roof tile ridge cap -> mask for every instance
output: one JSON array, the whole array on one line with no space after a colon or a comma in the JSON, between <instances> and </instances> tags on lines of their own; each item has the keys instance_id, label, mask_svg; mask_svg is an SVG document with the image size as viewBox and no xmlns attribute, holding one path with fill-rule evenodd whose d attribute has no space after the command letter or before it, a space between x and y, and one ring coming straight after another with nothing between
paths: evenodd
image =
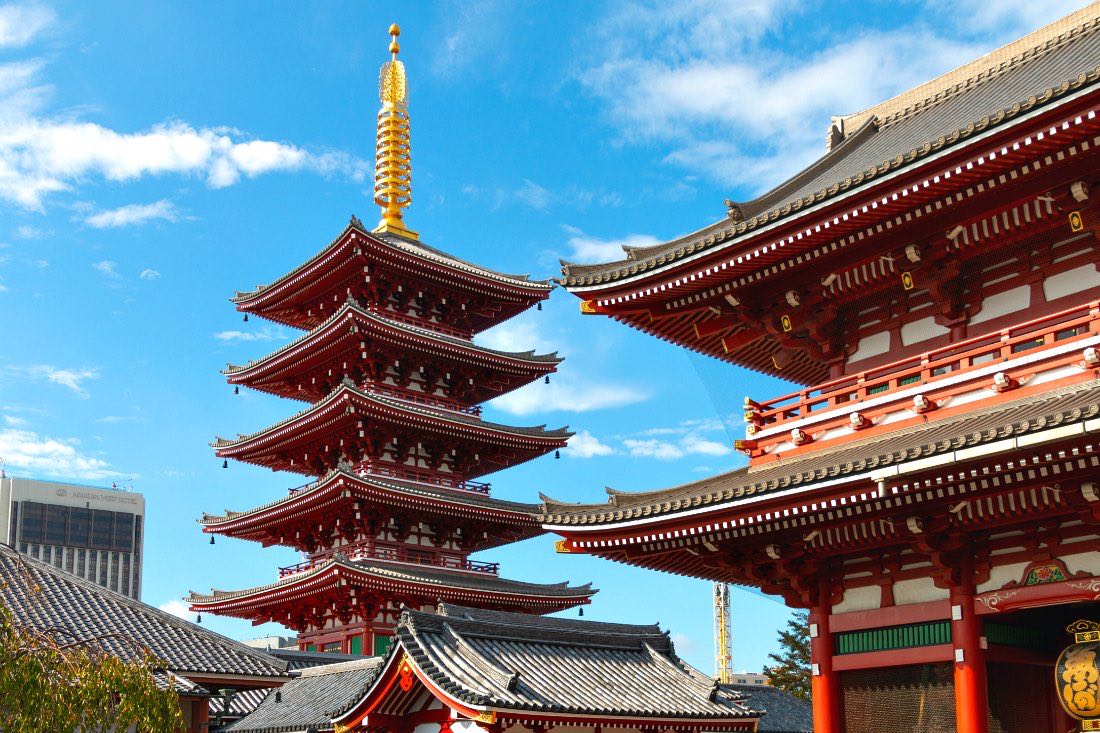
<instances>
[{"instance_id":1,"label":"roof tile ridge cap","mask_svg":"<svg viewBox=\"0 0 1100 733\"><path fill-rule=\"evenodd\" d=\"M216 447L223 447L227 445L238 444L254 439L284 426L313 412L319 412L341 397L344 392L351 391L365 396L365 394L341 381L332 391L321 400L307 406L301 410L279 421L252 433L246 434L239 434L236 439L224 439L216 436L216 441L210 445Z\"/></svg>"},{"instance_id":2,"label":"roof tile ridge cap","mask_svg":"<svg viewBox=\"0 0 1100 733\"><path fill-rule=\"evenodd\" d=\"M657 243L648 247L639 249L649 249L670 248L676 245L687 245L697 242L711 229L720 225L729 224L732 228L736 228L737 224L732 224L728 218L723 218L704 226L694 231L664 242ZM586 263L570 262L563 259L559 259L563 269L563 273L567 278L570 273L564 272L566 268L572 269L577 266L599 268L609 268L613 266L625 267L638 263L638 260L627 258L600 263ZM646 261L654 257L650 256Z\"/></svg>"},{"instance_id":3,"label":"roof tile ridge cap","mask_svg":"<svg viewBox=\"0 0 1100 733\"><path fill-rule=\"evenodd\" d=\"M671 669L693 682L698 682L699 680L687 670L680 665L670 642L670 653L673 658L659 652L650 644L648 640L642 640L641 645L642 649L650 659ZM709 686L707 692L709 694Z\"/></svg>"},{"instance_id":4,"label":"roof tile ridge cap","mask_svg":"<svg viewBox=\"0 0 1100 733\"><path fill-rule=\"evenodd\" d=\"M264 362L282 354L293 348L301 345L338 321L350 311L356 311L363 312L356 303L345 301L332 315L312 329L306 331L299 336L260 358L248 360L245 365L236 368L240 371ZM229 370L221 372L225 374Z\"/></svg>"},{"instance_id":5,"label":"roof tile ridge cap","mask_svg":"<svg viewBox=\"0 0 1100 733\"><path fill-rule=\"evenodd\" d=\"M344 661L318 665L301 670L298 676L300 678L310 678L364 669L373 669L380 664L382 657L371 656L360 659Z\"/></svg>"},{"instance_id":6,"label":"roof tile ridge cap","mask_svg":"<svg viewBox=\"0 0 1100 733\"><path fill-rule=\"evenodd\" d=\"M952 95L959 90L971 88L975 80L999 76L1088 32L1100 27L1100 10L1095 2L1060 18L923 83L897 94L877 104L851 114L837 116L845 122L861 120L865 117L895 120L909 116L908 110L915 106L919 107L941 95ZM908 96L926 87L930 89L919 100L911 102L898 110L897 106ZM973 67L973 71L962 80L951 83L945 82L969 67ZM1016 52L1004 58L1011 48ZM984 64L979 63L988 58Z\"/></svg>"},{"instance_id":7,"label":"roof tile ridge cap","mask_svg":"<svg viewBox=\"0 0 1100 733\"><path fill-rule=\"evenodd\" d=\"M459 633L452 626L447 620L442 623L443 632L467 656L465 660L479 671L484 674L498 687L508 692L514 692L519 681L520 675L518 671L509 671L495 664L476 649Z\"/></svg>"},{"instance_id":8,"label":"roof tile ridge cap","mask_svg":"<svg viewBox=\"0 0 1100 733\"><path fill-rule=\"evenodd\" d=\"M381 236L376 233L368 233L378 241L391 246L397 245L401 249L432 259L458 265L457 269L463 269L479 274L489 275L490 279L497 278L523 285L546 285L550 280L532 280L530 273L504 273L462 258L418 240L408 240L402 237L393 235Z\"/></svg>"},{"instance_id":9,"label":"roof tile ridge cap","mask_svg":"<svg viewBox=\"0 0 1100 733\"><path fill-rule=\"evenodd\" d=\"M1 550L10 550L17 561L25 562L29 561L39 573L43 573L56 580L82 589L110 601L119 602L137 612L148 614L176 628L198 634L218 643L233 647L237 651L255 659L261 660L285 672L288 663L237 641L221 635L173 615L156 607L94 583L73 574L67 573L28 555L21 554L6 545L0 544Z\"/></svg>"}]
</instances>

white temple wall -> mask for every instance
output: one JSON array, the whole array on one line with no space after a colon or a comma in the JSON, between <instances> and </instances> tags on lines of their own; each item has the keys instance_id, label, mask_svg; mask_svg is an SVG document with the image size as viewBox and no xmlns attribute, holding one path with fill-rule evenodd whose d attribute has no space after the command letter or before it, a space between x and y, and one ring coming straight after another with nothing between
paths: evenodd
<instances>
[{"instance_id":1,"label":"white temple wall","mask_svg":"<svg viewBox=\"0 0 1100 733\"><path fill-rule=\"evenodd\" d=\"M981 311L971 318L969 322L971 326L992 320L1027 308L1030 301L1030 286L1023 285L1012 289L986 297L982 301Z\"/></svg>"},{"instance_id":2,"label":"white temple wall","mask_svg":"<svg viewBox=\"0 0 1100 733\"><path fill-rule=\"evenodd\" d=\"M1042 285L1045 297L1048 301L1086 290L1100 285L1100 272L1096 271L1096 266L1090 263L1064 272L1049 276L1044 280Z\"/></svg>"},{"instance_id":3,"label":"white temple wall","mask_svg":"<svg viewBox=\"0 0 1100 733\"><path fill-rule=\"evenodd\" d=\"M935 587L933 578L917 578L895 582L893 586L894 601L896 605L902 605L942 600L946 600L950 597L948 590Z\"/></svg>"},{"instance_id":4,"label":"white temple wall","mask_svg":"<svg viewBox=\"0 0 1100 733\"><path fill-rule=\"evenodd\" d=\"M868 587L850 588L845 590L843 600L832 608L832 613L844 613L876 609L880 607L881 589L877 585Z\"/></svg>"}]
</instances>

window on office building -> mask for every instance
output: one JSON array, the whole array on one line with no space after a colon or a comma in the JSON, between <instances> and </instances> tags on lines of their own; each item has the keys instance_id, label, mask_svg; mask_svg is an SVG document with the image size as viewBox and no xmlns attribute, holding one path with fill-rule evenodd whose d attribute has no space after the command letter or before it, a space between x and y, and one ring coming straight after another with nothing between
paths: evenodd
<instances>
[{"instance_id":1,"label":"window on office building","mask_svg":"<svg viewBox=\"0 0 1100 733\"><path fill-rule=\"evenodd\" d=\"M133 547L134 519L134 515L127 513L115 513L114 520L112 547L115 551L126 552L131 552Z\"/></svg>"},{"instance_id":2,"label":"window on office building","mask_svg":"<svg viewBox=\"0 0 1100 733\"><path fill-rule=\"evenodd\" d=\"M35 544L42 542L45 519L45 505L35 502L24 502L21 520L20 537L21 542Z\"/></svg>"},{"instance_id":3,"label":"window on office building","mask_svg":"<svg viewBox=\"0 0 1100 733\"><path fill-rule=\"evenodd\" d=\"M130 595L130 567L131 563L129 554L122 555L122 574L121 579L122 585L121 592L125 595Z\"/></svg>"},{"instance_id":4,"label":"window on office building","mask_svg":"<svg viewBox=\"0 0 1100 733\"><path fill-rule=\"evenodd\" d=\"M105 585L107 580L108 551L99 551L99 556L98 573L97 571L95 582L101 585Z\"/></svg>"},{"instance_id":5,"label":"window on office building","mask_svg":"<svg viewBox=\"0 0 1100 733\"><path fill-rule=\"evenodd\" d=\"M89 545L91 522L91 510L86 508L76 507L72 507L69 512L68 539L68 544L75 547L88 547Z\"/></svg>"},{"instance_id":6,"label":"window on office building","mask_svg":"<svg viewBox=\"0 0 1100 733\"><path fill-rule=\"evenodd\" d=\"M65 544L66 540L68 513L68 507L64 506L51 505L47 505L45 513L46 521L44 536L44 540L45 544L57 546Z\"/></svg>"},{"instance_id":7,"label":"window on office building","mask_svg":"<svg viewBox=\"0 0 1100 733\"><path fill-rule=\"evenodd\" d=\"M92 512L91 547L98 550L109 550L111 546L112 533L113 527L113 513L109 511L93 510Z\"/></svg>"}]
</instances>

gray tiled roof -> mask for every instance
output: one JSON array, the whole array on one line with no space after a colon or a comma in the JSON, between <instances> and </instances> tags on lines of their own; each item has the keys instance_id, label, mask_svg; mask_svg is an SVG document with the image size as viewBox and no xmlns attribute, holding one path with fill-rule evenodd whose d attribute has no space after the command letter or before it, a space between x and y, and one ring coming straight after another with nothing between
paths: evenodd
<instances>
[{"instance_id":1,"label":"gray tiled roof","mask_svg":"<svg viewBox=\"0 0 1100 733\"><path fill-rule=\"evenodd\" d=\"M834 196L852 190L1007 122L1044 105L1056 103L1077 90L1096 84L1100 74L1100 5L1094 5L1077 26L1048 38L1060 25L1036 33L1035 47L966 79L945 79L944 87L926 99L884 119L870 118L856 130L845 130L846 139L817 161L776 188L740 206L746 220L736 224L725 220L673 241L650 247L627 249L625 260L589 265L563 263L563 284L571 288L613 282L641 272L664 269L701 250L727 248L758 228Z\"/></svg>"},{"instance_id":2,"label":"gray tiled roof","mask_svg":"<svg viewBox=\"0 0 1100 733\"><path fill-rule=\"evenodd\" d=\"M266 677L287 677L287 664L264 653L180 619L156 608L99 586L17 552L7 545L0 545L0 599L12 611L16 623L33 627L61 629L83 639L115 634L126 638L106 637L101 643L105 649L120 658L130 660L139 658L142 646L167 663L168 670L179 675L221 674Z\"/></svg>"},{"instance_id":3,"label":"gray tiled roof","mask_svg":"<svg viewBox=\"0 0 1100 733\"><path fill-rule=\"evenodd\" d=\"M345 712L362 697L377 675L382 658L373 657L314 667L304 670L299 677L283 685L277 693L269 693L253 712L223 730L235 733L278 733L304 730L310 726L330 730L332 718Z\"/></svg>"},{"instance_id":4,"label":"gray tiled roof","mask_svg":"<svg viewBox=\"0 0 1100 733\"><path fill-rule=\"evenodd\" d=\"M359 660L363 658L359 655L348 655L329 652L303 651L295 649L267 649L266 653L286 662L290 671L298 671L320 666ZM238 719L256 709L266 696L274 690L266 689L242 690L235 692L230 700L229 710L225 715L224 721ZM211 717L222 712L225 701L224 697L214 696L209 701L209 709Z\"/></svg>"},{"instance_id":5,"label":"gray tiled roof","mask_svg":"<svg viewBox=\"0 0 1100 733\"><path fill-rule=\"evenodd\" d=\"M408 653L422 672L447 693L468 704L503 710L662 718L737 719L754 718L756 713L716 686L711 679L678 658L668 634L655 625L648 626L602 623L484 610L441 604L437 614L405 610L396 631L398 648Z\"/></svg>"},{"instance_id":6,"label":"gray tiled roof","mask_svg":"<svg viewBox=\"0 0 1100 733\"><path fill-rule=\"evenodd\" d=\"M952 451L1086 420L1100 414L1100 380L1091 380L954 417L946 418L803 455L753 467L743 467L727 473L668 489L634 493L609 490L609 502L604 504L569 504L544 497L544 525L588 525L611 524L639 518L670 514L709 505L736 504L740 499L768 492L777 492L847 475L884 468L903 462L939 455Z\"/></svg>"},{"instance_id":7,"label":"gray tiled roof","mask_svg":"<svg viewBox=\"0 0 1100 733\"><path fill-rule=\"evenodd\" d=\"M813 723L812 706L810 702L768 685L747 685L734 684L722 686L742 696L745 704L757 710L762 710L766 713L761 719L758 728L759 733L813 733Z\"/></svg>"}]
</instances>

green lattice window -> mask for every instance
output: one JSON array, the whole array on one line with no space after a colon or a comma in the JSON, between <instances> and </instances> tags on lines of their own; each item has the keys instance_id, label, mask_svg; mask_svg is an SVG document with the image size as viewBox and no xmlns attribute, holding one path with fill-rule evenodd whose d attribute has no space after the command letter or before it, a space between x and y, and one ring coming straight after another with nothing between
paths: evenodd
<instances>
[{"instance_id":1,"label":"green lattice window","mask_svg":"<svg viewBox=\"0 0 1100 733\"><path fill-rule=\"evenodd\" d=\"M374 656L382 656L388 653L393 640L390 637L386 636L375 635L374 640Z\"/></svg>"},{"instance_id":2,"label":"green lattice window","mask_svg":"<svg viewBox=\"0 0 1100 733\"><path fill-rule=\"evenodd\" d=\"M839 655L890 650L951 643L950 621L935 621L924 623L838 633L834 635L835 653Z\"/></svg>"}]
</instances>

